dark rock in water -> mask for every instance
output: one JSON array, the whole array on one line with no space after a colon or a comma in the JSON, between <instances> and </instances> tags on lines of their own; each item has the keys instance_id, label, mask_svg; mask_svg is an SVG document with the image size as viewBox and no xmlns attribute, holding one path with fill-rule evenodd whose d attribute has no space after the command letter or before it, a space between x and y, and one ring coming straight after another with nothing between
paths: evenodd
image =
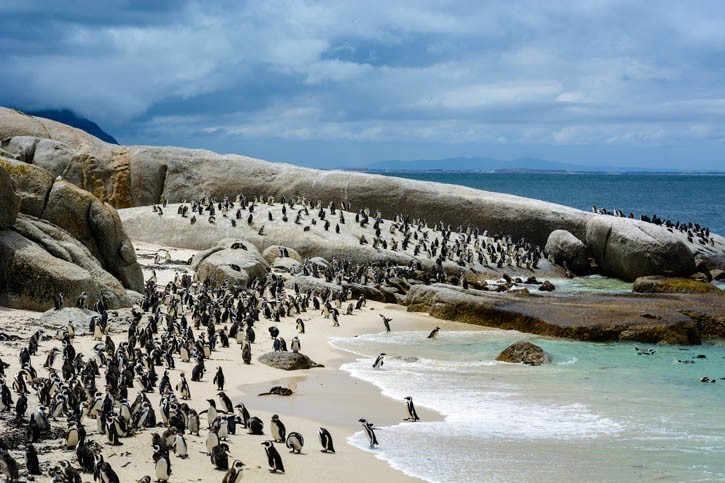
<instances>
[{"instance_id":1,"label":"dark rock in water","mask_svg":"<svg viewBox=\"0 0 725 483\"><path fill-rule=\"evenodd\" d=\"M325 366L318 364L302 353L288 352L271 352L258 357L259 362L263 363L272 367L284 370L295 370L306 369Z\"/></svg>"},{"instance_id":2,"label":"dark rock in water","mask_svg":"<svg viewBox=\"0 0 725 483\"><path fill-rule=\"evenodd\" d=\"M542 283L538 288L539 291L543 291L548 292L555 291L555 287L551 282L547 280Z\"/></svg>"},{"instance_id":3,"label":"dark rock in water","mask_svg":"<svg viewBox=\"0 0 725 483\"><path fill-rule=\"evenodd\" d=\"M286 387L280 386L274 386L267 392L258 394L258 396L272 395L289 396L293 394L292 390Z\"/></svg>"},{"instance_id":4,"label":"dark rock in water","mask_svg":"<svg viewBox=\"0 0 725 483\"><path fill-rule=\"evenodd\" d=\"M554 230L549 235L544 250L547 256L554 261L557 265L564 265L574 273L578 275L582 275L589 272L588 250L585 244L575 236L566 230Z\"/></svg>"},{"instance_id":5,"label":"dark rock in water","mask_svg":"<svg viewBox=\"0 0 725 483\"><path fill-rule=\"evenodd\" d=\"M723 294L723 291L710 283L686 278L655 276L648 276L636 279L633 285L633 292L638 293L683 293L704 294L708 293L717 294Z\"/></svg>"},{"instance_id":6,"label":"dark rock in water","mask_svg":"<svg viewBox=\"0 0 725 483\"><path fill-rule=\"evenodd\" d=\"M513 344L508 347L497 356L496 360L504 362L515 363L521 363L534 366L538 366L550 362L549 356L545 353L543 349L536 345L525 341L521 341Z\"/></svg>"}]
</instances>

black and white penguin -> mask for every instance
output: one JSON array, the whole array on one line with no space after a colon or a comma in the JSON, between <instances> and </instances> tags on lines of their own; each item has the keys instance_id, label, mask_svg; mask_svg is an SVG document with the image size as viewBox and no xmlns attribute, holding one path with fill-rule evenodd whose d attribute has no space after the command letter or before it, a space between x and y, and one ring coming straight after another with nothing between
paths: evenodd
<instances>
[{"instance_id":1,"label":"black and white penguin","mask_svg":"<svg viewBox=\"0 0 725 483\"><path fill-rule=\"evenodd\" d=\"M248 419L248 423L247 425L249 434L258 435L263 435L263 422L259 417L253 416Z\"/></svg>"},{"instance_id":2,"label":"black and white penguin","mask_svg":"<svg viewBox=\"0 0 725 483\"><path fill-rule=\"evenodd\" d=\"M207 455L211 455L214 448L219 445L220 442L216 427L211 427L207 435L206 442Z\"/></svg>"},{"instance_id":3,"label":"black and white penguin","mask_svg":"<svg viewBox=\"0 0 725 483\"><path fill-rule=\"evenodd\" d=\"M239 460L235 460L231 468L227 472L223 478L222 483L241 483L242 479L242 472L245 465Z\"/></svg>"},{"instance_id":4,"label":"black and white penguin","mask_svg":"<svg viewBox=\"0 0 725 483\"><path fill-rule=\"evenodd\" d=\"M246 428L248 425L248 421L249 423L250 416L249 412L244 404L240 402L234 407L239 411L242 423L242 425Z\"/></svg>"},{"instance_id":5,"label":"black and white penguin","mask_svg":"<svg viewBox=\"0 0 725 483\"><path fill-rule=\"evenodd\" d=\"M291 344L291 348L292 352L297 353L301 350L301 344L298 337L296 336L292 339Z\"/></svg>"},{"instance_id":6,"label":"black and white penguin","mask_svg":"<svg viewBox=\"0 0 725 483\"><path fill-rule=\"evenodd\" d=\"M382 367L383 367L384 361L384 357L387 353L380 353L372 365L372 367L378 369Z\"/></svg>"},{"instance_id":7,"label":"black and white penguin","mask_svg":"<svg viewBox=\"0 0 725 483\"><path fill-rule=\"evenodd\" d=\"M76 446L76 455L79 463L83 472L88 473L94 473L96 466L95 455L93 451L90 447L83 444L79 442Z\"/></svg>"},{"instance_id":8,"label":"black and white penguin","mask_svg":"<svg viewBox=\"0 0 725 483\"><path fill-rule=\"evenodd\" d=\"M274 446L273 441L269 440L271 441L266 441L260 444L265 447L265 451L268 459L269 471L274 473L277 472L285 472L282 460L280 455Z\"/></svg>"},{"instance_id":9,"label":"black and white penguin","mask_svg":"<svg viewBox=\"0 0 725 483\"><path fill-rule=\"evenodd\" d=\"M230 398L221 390L217 395L218 396L221 403L222 407L226 413L233 413L234 411L234 407L232 402Z\"/></svg>"},{"instance_id":10,"label":"black and white penguin","mask_svg":"<svg viewBox=\"0 0 725 483\"><path fill-rule=\"evenodd\" d=\"M275 442L284 443L286 438L286 429L284 425L277 414L274 414L271 418L271 432Z\"/></svg>"},{"instance_id":11,"label":"black and white penguin","mask_svg":"<svg viewBox=\"0 0 725 483\"><path fill-rule=\"evenodd\" d=\"M102 456L98 453L96 456L96 467L94 473L94 480L99 481L102 483L120 483L119 477L113 469L110 463L104 461Z\"/></svg>"},{"instance_id":12,"label":"black and white penguin","mask_svg":"<svg viewBox=\"0 0 725 483\"><path fill-rule=\"evenodd\" d=\"M335 453L332 436L326 428L321 427L318 431L319 438L322 448L321 452L328 452Z\"/></svg>"},{"instance_id":13,"label":"black and white penguin","mask_svg":"<svg viewBox=\"0 0 725 483\"><path fill-rule=\"evenodd\" d=\"M296 321L296 330L300 333L304 334L305 332L305 326L304 321L300 318L299 317Z\"/></svg>"},{"instance_id":14,"label":"black and white penguin","mask_svg":"<svg viewBox=\"0 0 725 483\"><path fill-rule=\"evenodd\" d=\"M205 410L199 413L199 415L206 413L208 423L208 427L212 427L214 422L215 422L219 413L216 406L216 402L212 399L207 399L208 404L209 402L209 407Z\"/></svg>"},{"instance_id":15,"label":"black and white penguin","mask_svg":"<svg viewBox=\"0 0 725 483\"><path fill-rule=\"evenodd\" d=\"M219 391L223 391L224 389L225 381L225 377L223 371L221 367L218 367L212 383L217 385L217 390Z\"/></svg>"},{"instance_id":16,"label":"black and white penguin","mask_svg":"<svg viewBox=\"0 0 725 483\"><path fill-rule=\"evenodd\" d=\"M191 394L189 385L185 377L185 373L180 373L180 378L176 385L176 389L180 394L181 400L187 400L191 398Z\"/></svg>"},{"instance_id":17,"label":"black and white penguin","mask_svg":"<svg viewBox=\"0 0 725 483\"><path fill-rule=\"evenodd\" d=\"M155 473L156 481L168 481L172 473L170 461L167 453L162 451L155 451L153 455L153 459L155 463Z\"/></svg>"},{"instance_id":18,"label":"black and white penguin","mask_svg":"<svg viewBox=\"0 0 725 483\"><path fill-rule=\"evenodd\" d=\"M188 457L188 446L186 440L181 432L176 432L174 442L172 446L173 450L177 457L184 459Z\"/></svg>"},{"instance_id":19,"label":"black and white penguin","mask_svg":"<svg viewBox=\"0 0 725 483\"><path fill-rule=\"evenodd\" d=\"M427 337L427 338L432 339L436 337L440 329L440 327L435 327L430 333Z\"/></svg>"},{"instance_id":20,"label":"black and white penguin","mask_svg":"<svg viewBox=\"0 0 725 483\"><path fill-rule=\"evenodd\" d=\"M420 419L417 414L411 395L404 398L406 402L408 416L405 420L413 422L419 421Z\"/></svg>"},{"instance_id":21,"label":"black and white penguin","mask_svg":"<svg viewBox=\"0 0 725 483\"><path fill-rule=\"evenodd\" d=\"M361 424L369 440L370 444L370 448L374 448L375 446L379 444L374 431L374 423L368 422L364 417L358 420Z\"/></svg>"},{"instance_id":22,"label":"black and white penguin","mask_svg":"<svg viewBox=\"0 0 725 483\"><path fill-rule=\"evenodd\" d=\"M286 447L290 449L292 453L300 454L302 449L304 445L304 438L300 433L296 432L290 432L287 436L285 443Z\"/></svg>"}]
</instances>

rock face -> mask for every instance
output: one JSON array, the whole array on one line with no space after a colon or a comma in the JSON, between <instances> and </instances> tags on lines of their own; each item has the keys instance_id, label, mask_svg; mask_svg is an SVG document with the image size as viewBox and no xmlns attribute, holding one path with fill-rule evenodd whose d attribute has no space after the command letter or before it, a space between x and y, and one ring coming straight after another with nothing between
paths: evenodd
<instances>
[{"instance_id":1,"label":"rock face","mask_svg":"<svg viewBox=\"0 0 725 483\"><path fill-rule=\"evenodd\" d=\"M575 236L566 230L554 230L549 235L544 250L546 255L558 265L566 265L572 272L578 275L583 275L589 272L588 250L585 244Z\"/></svg>"},{"instance_id":2,"label":"rock face","mask_svg":"<svg viewBox=\"0 0 725 483\"><path fill-rule=\"evenodd\" d=\"M219 242L215 247L195 255L192 264L192 269L196 270L197 278L201 281L209 280L213 286L219 286L226 282L238 286L246 288L253 279L265 276L270 266L254 245L247 241L235 239L226 239ZM231 247L237 247L244 245L246 249Z\"/></svg>"},{"instance_id":3,"label":"rock face","mask_svg":"<svg viewBox=\"0 0 725 483\"><path fill-rule=\"evenodd\" d=\"M302 258L297 251L291 248L285 247L278 245L270 245L262 251L262 255L268 263L272 264L279 258L289 258L299 262Z\"/></svg>"},{"instance_id":4,"label":"rock face","mask_svg":"<svg viewBox=\"0 0 725 483\"><path fill-rule=\"evenodd\" d=\"M316 367L325 367L314 362L307 356L301 353L287 352L271 352L263 355L258 358L258 361L275 368L288 371L293 370L308 369Z\"/></svg>"},{"instance_id":5,"label":"rock face","mask_svg":"<svg viewBox=\"0 0 725 483\"><path fill-rule=\"evenodd\" d=\"M0 305L33 310L45 310L53 306L53 297L60 291L71 305L84 290L88 295L90 304L103 297L110 308L129 306L130 300L123 286L111 275L103 269L96 259L83 245L63 230L45 221L19 215L11 230L0 231Z\"/></svg>"},{"instance_id":6,"label":"rock face","mask_svg":"<svg viewBox=\"0 0 725 483\"><path fill-rule=\"evenodd\" d=\"M709 293L713 294L722 295L724 292L710 283L685 278L675 277L651 276L641 277L636 279L633 285L633 292L638 293L680 293L703 294Z\"/></svg>"},{"instance_id":7,"label":"rock face","mask_svg":"<svg viewBox=\"0 0 725 483\"><path fill-rule=\"evenodd\" d=\"M694 272L695 266L694 255L680 237L669 232L666 228L649 223L603 215L597 215L589 220L586 227L586 242L595 259L604 272L627 281L632 281L639 277L650 275L689 276Z\"/></svg>"},{"instance_id":8,"label":"rock face","mask_svg":"<svg viewBox=\"0 0 725 483\"><path fill-rule=\"evenodd\" d=\"M542 348L532 343L525 341L521 341L513 344L508 347L497 356L496 360L504 362L515 363L522 363L528 365L537 366L551 362L549 357Z\"/></svg>"},{"instance_id":9,"label":"rock face","mask_svg":"<svg viewBox=\"0 0 725 483\"><path fill-rule=\"evenodd\" d=\"M5 158L0 158L0 168L7 170L14 181L20 201L20 209L23 213L44 219L65 230L82 243L101 264L104 269L119 279L125 287L137 291L143 291L143 277L140 266L137 262L133 246L125 232L121 221L115 209L107 203L103 203L90 193L66 181L56 181L51 173L40 167Z\"/></svg>"},{"instance_id":10,"label":"rock face","mask_svg":"<svg viewBox=\"0 0 725 483\"><path fill-rule=\"evenodd\" d=\"M8 173L4 168L0 168L0 229L8 227L14 223L20 208L20 201L16 194L12 179Z\"/></svg>"},{"instance_id":11,"label":"rock face","mask_svg":"<svg viewBox=\"0 0 725 483\"><path fill-rule=\"evenodd\" d=\"M696 295L692 294L649 295L641 294L605 294L527 295L523 296L474 290L466 290L448 285L412 285L406 299L409 311L426 312L435 317L480 325L543 335L589 341L612 341L625 340L669 344L699 344L702 338L725 337L725 297L709 294Z\"/></svg>"},{"instance_id":12,"label":"rock face","mask_svg":"<svg viewBox=\"0 0 725 483\"><path fill-rule=\"evenodd\" d=\"M79 130L48 120L30 117L15 110L0 108L0 147L22 161L43 167L117 208L157 204L162 199L174 202L206 195L219 198L242 192L249 196L258 194L293 197L299 195L324 202L351 202L354 210L364 207L378 209L389 219L396 211L428 219L434 214L436 219L452 225L479 227L491 233L502 233L543 246L552 230L566 230L585 242L599 265L608 274L631 280L641 275L660 274L684 275L691 268L685 251L669 240L674 238L698 253L725 253L725 239L717 236L714 248L687 242L684 234L670 234L664 229L650 224L651 230L641 228L638 221L612 217L606 222L598 221L588 228L590 221L604 216L540 201L461 187L360 173L314 170L233 155L220 155L207 151L165 147L121 146L107 144ZM314 251L314 238L306 238L312 245L293 246L304 257L306 251ZM642 257L653 244L662 244L653 257ZM677 256L670 263L664 263L661 254ZM635 255L629 254L625 246L634 247ZM347 255L342 248L336 256ZM626 268L634 262L634 269Z\"/></svg>"}]
</instances>

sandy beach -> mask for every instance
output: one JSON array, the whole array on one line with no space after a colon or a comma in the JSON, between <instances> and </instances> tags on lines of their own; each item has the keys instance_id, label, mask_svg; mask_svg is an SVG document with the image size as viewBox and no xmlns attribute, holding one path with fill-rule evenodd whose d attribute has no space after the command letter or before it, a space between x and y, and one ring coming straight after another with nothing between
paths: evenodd
<instances>
[{"instance_id":1,"label":"sandy beach","mask_svg":"<svg viewBox=\"0 0 725 483\"><path fill-rule=\"evenodd\" d=\"M346 439L361 429L358 419L364 417L381 427L398 423L406 417L405 402L388 399L373 385L353 378L338 367L361 356L335 349L328 341L333 337L349 337L385 331L379 313L392 317L393 330L420 330L422 335L437 325L443 330L472 329L468 325L434 319L425 314L406 312L404 307L368 301L366 307L350 316L342 316L338 328L318 312L310 311L301 315L306 325L305 334L297 334L294 323L296 317L287 317L278 323L262 319L255 326L257 341L252 346L252 365L242 365L240 346L232 340L229 348L218 347L206 364L207 371L201 382L190 382L192 399L189 405L201 413L208 405L204 400L216 397L216 387L212 382L217 366L222 368L226 376L226 392L234 404L243 401L251 413L264 421L265 436L252 436L240 427L228 441L231 453L230 461L238 458L246 464L245 481L277 481L283 476L268 472L266 458L261 442L271 438L269 427L271 415L278 414L289 432L296 431L306 437L302 455L290 454L283 444L276 445L283 458L287 476L299 481L337 481L352 482L417 480L389 467L372 452L362 451L346 443ZM110 462L122 481L135 481L145 475L154 475L151 435L155 432L163 432L165 428L145 429L130 437L121 439L123 446L108 446L105 435L98 432L96 422L86 417L84 421L90 441L100 443L105 460ZM40 313L2 308L0 312L0 326L5 333L18 335L21 340L0 342L0 357L11 366L5 371L9 382L19 369L18 353L32 333L37 330ZM190 457L183 460L171 454L172 473L171 482L221 481L225 473L214 470L205 448L206 429L202 429L200 436L186 435ZM286 341L298 335L302 345L302 352L324 367L298 371L282 371L257 362L259 356L273 350L267 328L275 324ZM40 453L41 470L47 471L55 462L66 459L76 464L75 451L63 449L63 441L47 439L36 445ZM53 347L60 347L59 341L52 339L40 343L38 354L32 360L40 378L48 373L42 366L48 351ZM336 454L321 453L317 433L318 427L328 428L335 442ZM93 354L94 338L79 331L74 341L77 350L88 356ZM171 263L157 270L158 283L162 286L185 267ZM141 263L145 265L161 247L139 243L137 249ZM177 362L176 367L168 372L173 386L178 381L180 371L190 375L193 363ZM288 387L294 391L292 396L257 395L276 385ZM186 260L194 252L165 247L173 260ZM117 344L125 338L125 326L112 326L111 336ZM441 415L418 407L422 420L441 420ZM158 413L159 393L147 393ZM12 451L20 466L25 466L22 451ZM138 382L128 393L131 403L139 390ZM66 429L65 421L52 421L52 428ZM37 397L30 397L29 413L37 408ZM378 435L381 445L385 445L385 430L381 429ZM45 327L46 334L54 334L52 327ZM206 428L206 418L201 415L202 428ZM58 357L55 365L58 370L60 362ZM164 368L156 368L161 376ZM91 479L91 475L85 475L84 481Z\"/></svg>"}]
</instances>

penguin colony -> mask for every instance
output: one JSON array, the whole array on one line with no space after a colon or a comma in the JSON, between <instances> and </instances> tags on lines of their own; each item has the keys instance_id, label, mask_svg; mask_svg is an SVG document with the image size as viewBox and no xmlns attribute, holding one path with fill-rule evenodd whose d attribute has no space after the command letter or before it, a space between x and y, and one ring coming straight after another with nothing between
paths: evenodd
<instances>
[{"instance_id":1,"label":"penguin colony","mask_svg":"<svg viewBox=\"0 0 725 483\"><path fill-rule=\"evenodd\" d=\"M155 272L147 282L141 310L134 309L125 333L112 333L105 302L99 299L93 307L100 315L88 320L88 332L96 341L90 354L79 353L73 345L77 330L71 322L51 337L39 329L19 352L19 367L0 362L0 412L11 413L13 422L27 427L24 466L14 459L7 445L0 439L0 469L8 481L19 480L20 474L49 476L52 482L82 482L82 473L92 474L95 481L112 483L120 481L117 472L104 458L104 450L122 445L125 438L148 438L154 468L137 481L172 481L174 459L200 458L188 452L187 435L204 436L209 467L224 472L223 482L240 482L245 466L241 459L233 459L228 441L239 436L238 427L250 435L264 435L264 421L250 413L244 402L233 403L224 391L226 379L221 366L210 374L207 365L220 351L240 350L243 364L251 364L251 345L256 341L255 324L262 318L276 323L291 317L299 334L305 334L305 324L300 316L310 309L332 318L334 327L340 324L342 304L348 302L345 316L366 306L362 293L353 304L351 289L336 295L330 292L288 291L282 275L271 273L253 280L247 288L226 285L214 286L207 280L192 284L191 276L178 277L164 286L158 286ZM409 266L367 264L362 266L335 260L325 270L305 260L302 273L331 282L380 283L394 277L420 278L427 283L450 281L442 263L450 261L463 268L506 265L536 269L542 250L527 243L461 226L455 231L439 222L431 230L425 221L397 214L392 222L383 221L381 214L362 209L351 215L349 204L321 206L301 198L281 199L282 222L301 224L308 232L314 224L339 233L349 217L362 228L370 224L376 235L369 242L362 233L359 243L436 259L428 270L413 261ZM264 206L274 206L274 198L248 200L241 194L233 201L204 199L179 205L178 214L194 223L206 216L207 222L252 223ZM302 454L305 443L302 433L287 430L276 414L269 423L272 438L262 442L270 472L285 473L282 458L275 444L287 446L291 454ZM51 437L50 429L64 428L66 457L57 463L45 464L33 445ZM180 371L174 384L170 377L179 362L192 365L189 380L215 385L218 400L208 399L202 409L194 398L186 371ZM335 453L331 434L323 427L317 431L322 452ZM286 351L288 347L277 326L269 327L273 350ZM44 375L36 370L40 342L54 339L43 364ZM363 418L359 419L372 447L378 445L374 424ZM410 397L405 398L409 421L419 421ZM75 306L86 309L91 302L85 292L75 298ZM55 309L65 307L64 295L59 292L55 298ZM292 351L301 350L299 337L292 338ZM154 406L147 394L159 393L159 403ZM373 363L376 369L382 368L384 353ZM161 217L168 205L152 208ZM392 319L381 315L387 332ZM273 219L272 211L268 211L266 221ZM232 248L247 249L242 243ZM264 235L264 223L257 232ZM168 261L168 253L159 261Z\"/></svg>"}]
</instances>

